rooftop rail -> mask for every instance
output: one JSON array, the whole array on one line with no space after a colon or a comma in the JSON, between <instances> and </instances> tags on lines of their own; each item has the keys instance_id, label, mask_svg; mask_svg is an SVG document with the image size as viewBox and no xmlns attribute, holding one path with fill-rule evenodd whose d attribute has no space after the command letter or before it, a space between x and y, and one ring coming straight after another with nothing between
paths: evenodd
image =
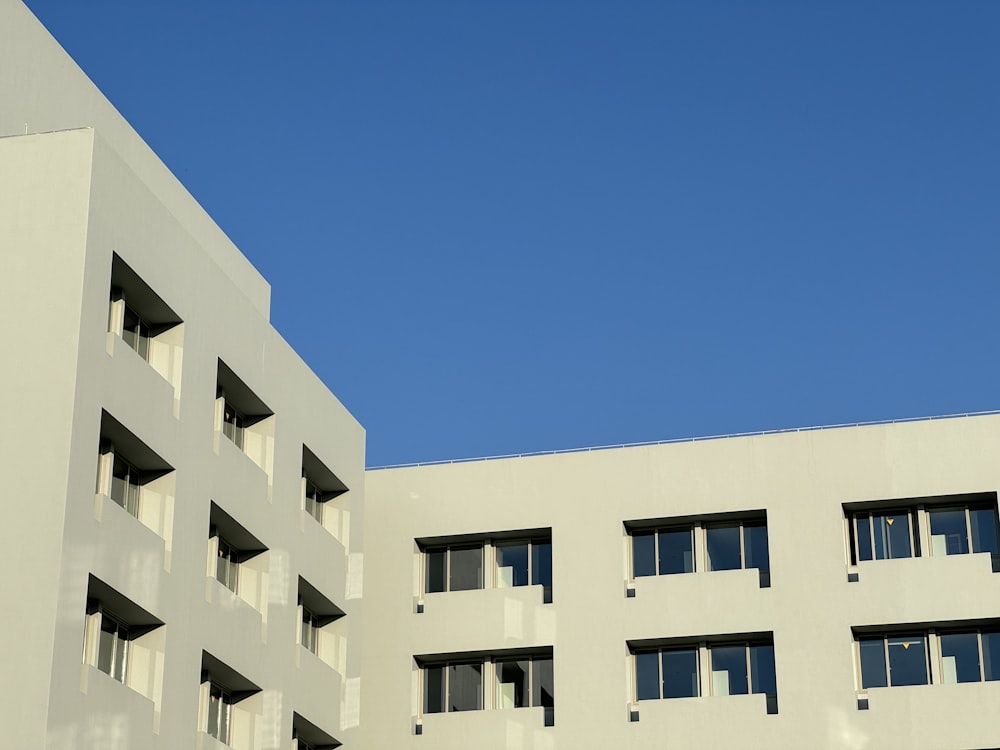
<instances>
[{"instance_id":1,"label":"rooftop rail","mask_svg":"<svg viewBox=\"0 0 1000 750\"><path fill-rule=\"evenodd\" d=\"M624 448L695 442L730 438L758 436L868 426L906 423L983 416L1000 414L1000 410L983 411L859 422L765 430L703 436L675 438L663 440L626 443L520 453L450 459L372 466L365 468L369 471L454 464L528 457L588 452Z\"/></svg>"}]
</instances>

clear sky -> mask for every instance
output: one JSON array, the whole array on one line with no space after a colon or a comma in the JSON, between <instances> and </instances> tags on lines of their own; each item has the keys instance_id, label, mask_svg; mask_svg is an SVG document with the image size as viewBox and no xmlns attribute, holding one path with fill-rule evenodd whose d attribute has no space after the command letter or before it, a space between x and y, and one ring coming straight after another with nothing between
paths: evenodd
<instances>
[{"instance_id":1,"label":"clear sky","mask_svg":"<svg viewBox=\"0 0 1000 750\"><path fill-rule=\"evenodd\" d=\"M347 0L323 2L28 0L28 5L272 284L272 322L368 430L369 465L529 451L1000 408L1000 2L823 2L515 0Z\"/></svg>"}]
</instances>

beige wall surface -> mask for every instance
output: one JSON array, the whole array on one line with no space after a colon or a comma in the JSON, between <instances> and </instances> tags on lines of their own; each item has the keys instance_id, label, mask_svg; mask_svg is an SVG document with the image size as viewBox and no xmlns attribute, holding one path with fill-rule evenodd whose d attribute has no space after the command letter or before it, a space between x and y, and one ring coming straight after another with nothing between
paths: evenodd
<instances>
[{"instance_id":1,"label":"beige wall surface","mask_svg":"<svg viewBox=\"0 0 1000 750\"><path fill-rule=\"evenodd\" d=\"M0 561L6 573L0 579L0 594L4 603L0 659L5 677L0 680L0 697L5 737L12 747L30 747L44 732L62 550L63 520L67 484L78 343L78 314L83 288L83 255L86 242L93 133L84 129L48 137L0 138L0 311L5 322L0 334L0 390L4 395L4 427L0 432L0 460L5 478L5 520L0 526Z\"/></svg>"},{"instance_id":2,"label":"beige wall surface","mask_svg":"<svg viewBox=\"0 0 1000 750\"><path fill-rule=\"evenodd\" d=\"M0 337L5 356L0 381L7 402L2 456L10 494L3 530L4 680L0 681L0 720L10 747L45 746L61 750L217 747L203 731L206 721L203 652L208 652L261 690L234 705L232 746L239 750L290 749L296 713L349 747L357 747L360 694L364 430L267 322L269 287L19 1L0 0L0 135L0 287L6 323ZM93 577L117 594L117 607L138 608L164 625L149 632L131 632L125 685L92 666L98 649L92 609ZM138 515L130 514L108 497L110 463L99 457L106 424L113 423L173 470L142 485ZM162 332L155 326L145 360L123 340L111 269L126 264L179 323ZM214 579L217 540L209 538L213 512L225 512L267 549L241 563L238 595ZM243 452L221 433L220 360L273 415L249 427ZM349 490L325 503L323 526L304 511L303 445ZM346 615L319 630L316 654L300 645L300 578ZM125 303L141 307L133 290L125 290Z\"/></svg>"},{"instance_id":3,"label":"beige wall surface","mask_svg":"<svg viewBox=\"0 0 1000 750\"><path fill-rule=\"evenodd\" d=\"M993 574L989 554L869 561L850 568L844 503L998 491L1000 480L1000 416L983 416L372 471L367 480L366 616L368 621L363 664L365 688L379 698L365 703L363 734L367 747L466 748L472 736L481 748L637 747L775 748L986 748L1000 746L1000 725L990 719L1000 701L1000 682L868 689L869 711L858 710L853 628L1000 619L1000 574ZM779 713L768 715L761 695L633 701L632 665L627 642L773 632ZM555 678L555 727L544 728L536 709L490 710L420 716L420 682L413 656L552 646ZM637 578L629 599L629 541L624 522L766 510L770 550L771 587L760 588L756 570L735 570ZM421 594L420 557L414 540L551 527L554 603L542 604L539 587ZM639 721L629 722L629 708L638 709ZM422 736L413 732L422 719Z\"/></svg>"}]
</instances>

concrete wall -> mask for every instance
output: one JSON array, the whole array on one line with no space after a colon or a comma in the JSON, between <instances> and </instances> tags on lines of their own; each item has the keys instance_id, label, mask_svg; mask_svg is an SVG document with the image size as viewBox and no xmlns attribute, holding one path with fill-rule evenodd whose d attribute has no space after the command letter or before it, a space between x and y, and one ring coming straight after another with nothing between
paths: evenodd
<instances>
[{"instance_id":1,"label":"concrete wall","mask_svg":"<svg viewBox=\"0 0 1000 750\"><path fill-rule=\"evenodd\" d=\"M979 417L805 432L368 472L367 489L369 556L366 571L367 621L392 623L391 634L370 628L363 648L367 699L362 723L366 747L466 748L473 736L479 748L659 747L754 748L983 748L1000 746L1000 727L990 719L1000 701L1000 682L869 689L870 710L858 711L853 627L1000 618L1000 575L992 573L989 554L861 562L857 582L849 583L844 503L994 491L1000 486L1000 416ZM642 701L632 706L632 667L626 642L758 632L773 632L780 712L768 715L761 695ZM547 729L535 708L423 716L423 735L413 734L421 697L414 655L552 646L554 654L556 725ZM629 547L624 522L766 509L770 544L771 588L760 588L756 570L717 571L636 579L634 598L627 598ZM425 594L423 614L414 613L421 590L415 539L546 527L553 529L553 604L542 604L539 587ZM639 708L639 722L629 722L629 708Z\"/></svg>"},{"instance_id":2,"label":"concrete wall","mask_svg":"<svg viewBox=\"0 0 1000 750\"><path fill-rule=\"evenodd\" d=\"M234 709L234 746L248 750L290 749L294 711L350 747L356 747L360 692L364 430L267 322L268 286L19 1L0 1L0 140L0 288L5 322L0 338L6 366L0 369L0 386L6 398L2 452L9 493L2 538L4 613L0 718L10 747L45 746L62 750L209 747L215 742L204 734L203 652L208 652L261 689ZM88 632L88 592L95 578L165 625L130 642L130 675L124 685L92 666L96 635ZM183 321L152 342L148 362L125 343L110 311L115 254ZM138 519L106 495L110 458L99 458L105 413L174 471L144 485ZM253 428L252 457L221 435L216 385L221 359L274 415ZM215 581L210 515L213 502L268 549L244 563L239 596ZM300 613L297 598L300 575L347 615L323 631L323 650L318 657L299 645ZM328 503L326 529L303 511L303 444L350 489Z\"/></svg>"},{"instance_id":3,"label":"concrete wall","mask_svg":"<svg viewBox=\"0 0 1000 750\"><path fill-rule=\"evenodd\" d=\"M0 526L0 562L7 573L0 578L0 594L5 601L0 656L6 677L0 681L0 697L5 735L13 747L28 747L44 735L62 554L62 543L75 394L79 329L78 320L82 294L93 142L90 131L75 131L49 137L35 136L0 139L0 254L0 312L5 323L0 333L0 347L4 364L0 369L0 392L5 393L3 427L0 431L0 461L5 479L5 520Z\"/></svg>"}]
</instances>

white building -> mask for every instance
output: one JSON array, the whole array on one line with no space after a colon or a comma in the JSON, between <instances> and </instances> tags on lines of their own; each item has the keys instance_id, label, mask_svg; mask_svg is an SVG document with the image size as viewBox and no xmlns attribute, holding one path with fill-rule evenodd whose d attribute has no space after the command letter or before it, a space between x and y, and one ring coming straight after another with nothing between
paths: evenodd
<instances>
[{"instance_id":1,"label":"white building","mask_svg":"<svg viewBox=\"0 0 1000 750\"><path fill-rule=\"evenodd\" d=\"M1000 747L1000 575L997 570L997 489L1000 485L1000 415L983 415L369 471L366 480L366 620L405 623L391 639L367 631L362 662L366 691L377 685L379 721L362 723L366 747L495 748L649 747L981 750ZM533 669L538 658L552 659L552 674Z\"/></svg>"},{"instance_id":2,"label":"white building","mask_svg":"<svg viewBox=\"0 0 1000 750\"><path fill-rule=\"evenodd\" d=\"M0 0L0 304L4 317L0 390L7 398L1 452L8 490L0 547L4 569L0 709L6 748L42 746L59 750L360 748L477 749L648 747L984 750L1000 746L1000 583L997 542L1000 414L364 471L364 431L268 324L269 286L18 0Z\"/></svg>"},{"instance_id":3,"label":"white building","mask_svg":"<svg viewBox=\"0 0 1000 750\"><path fill-rule=\"evenodd\" d=\"M269 286L19 1L0 0L0 306L5 320L0 388L6 399L2 449L9 511L2 526L4 618L0 689L5 747L95 748L291 748L294 732L306 747L356 746L360 693L360 577L364 449L364 430L268 324Z\"/></svg>"}]
</instances>

